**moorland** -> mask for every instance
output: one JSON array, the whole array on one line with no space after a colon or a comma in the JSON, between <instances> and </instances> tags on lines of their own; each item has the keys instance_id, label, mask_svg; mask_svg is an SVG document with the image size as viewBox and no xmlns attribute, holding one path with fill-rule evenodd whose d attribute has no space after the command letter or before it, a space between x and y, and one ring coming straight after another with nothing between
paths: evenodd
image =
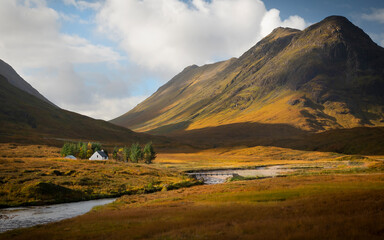
<instances>
[{"instance_id":1,"label":"moorland","mask_svg":"<svg viewBox=\"0 0 384 240\"><path fill-rule=\"evenodd\" d=\"M111 197L119 197L114 203L95 208L87 214L55 223L10 231L0 234L0 239L292 239L382 239L384 235L384 119L383 110L384 50L372 41L370 37L343 17L332 16L301 31L284 28L277 29L237 59L201 66L190 66L163 86L149 98L127 113L109 122L93 119L64 110L15 86L10 80L0 74L0 97L5 100L0 102L0 207L48 204ZM116 146L128 146L136 142L143 144L152 141L158 156L149 164L113 160L97 161L64 159L60 152L64 142L101 142L110 154ZM283 171L276 176L230 177L223 184L205 185L187 174L196 171L227 169L251 169L275 165L283 166Z\"/></svg>"}]
</instances>

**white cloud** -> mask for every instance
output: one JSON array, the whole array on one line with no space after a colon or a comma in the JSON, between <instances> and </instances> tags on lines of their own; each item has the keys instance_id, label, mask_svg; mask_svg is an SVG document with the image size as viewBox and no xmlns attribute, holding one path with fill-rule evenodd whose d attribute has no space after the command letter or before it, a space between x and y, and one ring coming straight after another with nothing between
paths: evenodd
<instances>
[{"instance_id":1,"label":"white cloud","mask_svg":"<svg viewBox=\"0 0 384 240\"><path fill-rule=\"evenodd\" d=\"M163 76L169 78L185 67L192 64L201 64L240 55L269 33L276 27L281 26L303 29L306 25L304 20L297 16L292 16L282 22L278 10L274 9L267 11L263 2L258 0L213 0L209 2L202 0L193 0L186 3L179 0L128 0L124 1L114 0L106 0L97 17L101 31L113 36L125 51L132 61L154 72L164 74Z\"/></svg>"},{"instance_id":2,"label":"white cloud","mask_svg":"<svg viewBox=\"0 0 384 240\"><path fill-rule=\"evenodd\" d=\"M137 96L118 98L106 98L103 96L94 96L99 99L96 108L90 108L88 104L77 105L79 104L72 105L70 104L65 105L66 108L71 109L75 108L77 111L81 111L84 115L92 116L93 118L100 119L109 120L117 117L122 115L122 114L126 113L127 109L131 109L141 102L145 100L147 96Z\"/></svg>"},{"instance_id":3,"label":"white cloud","mask_svg":"<svg viewBox=\"0 0 384 240\"><path fill-rule=\"evenodd\" d=\"M8 0L1 0L0 5L0 58L7 62L35 88L57 105L64 108L71 106L70 110L77 111L81 108L76 106L88 105L88 109L99 109L98 104L101 97L110 98L114 95L113 88L107 95L104 90L109 88L92 82L108 77L103 76L86 76L75 70L77 66L99 64L112 65L123 58L118 53L108 47L93 44L88 40L75 35L64 34L60 32L60 20L62 16L56 11L48 7L44 0L28 0L24 1ZM110 80L110 85L119 91L127 88L123 80Z\"/></svg>"},{"instance_id":4,"label":"white cloud","mask_svg":"<svg viewBox=\"0 0 384 240\"><path fill-rule=\"evenodd\" d=\"M58 106L97 118L110 119L122 114L144 99L144 94L155 88L153 78L166 81L189 64L203 64L240 55L277 26L286 26L302 29L306 25L303 19L297 16L292 16L284 20L280 18L278 9L266 10L263 2L258 0L193 0L184 2L180 0L128 0L124 1L114 0L97 1L65 0L61 3L75 7L75 11L62 13L48 7L46 0L0 0L0 58L10 64L34 87ZM60 30L63 23L73 22L81 23L83 10L95 11L98 28L103 35L114 39L132 61L123 66L121 60L127 59L110 47L92 43L92 36L88 39L68 33L64 34ZM96 27L92 18L82 27Z\"/></svg>"},{"instance_id":5,"label":"white cloud","mask_svg":"<svg viewBox=\"0 0 384 240\"><path fill-rule=\"evenodd\" d=\"M380 23L384 23L384 8L380 8L382 9L372 9L372 12L369 14L362 14L362 19L370 21L375 21Z\"/></svg>"},{"instance_id":6,"label":"white cloud","mask_svg":"<svg viewBox=\"0 0 384 240\"><path fill-rule=\"evenodd\" d=\"M60 33L59 14L52 9L45 6L44 1L26 1L23 3L11 0L0 1L0 32L2 37L0 39L0 51L2 58L6 59L11 65L21 68L52 67L65 63L78 63L101 62L116 61L121 57L109 47L95 45L83 38L76 36L68 35ZM31 2L37 3L31 6Z\"/></svg>"},{"instance_id":7,"label":"white cloud","mask_svg":"<svg viewBox=\"0 0 384 240\"><path fill-rule=\"evenodd\" d=\"M272 30L278 27L288 27L300 29L304 29L307 25L303 18L300 17L296 15L295 16L291 16L287 19L283 21L281 21L280 15L280 11L276 9L272 9L265 13L265 14L261 22L261 33L260 37L264 37L269 34Z\"/></svg>"}]
</instances>

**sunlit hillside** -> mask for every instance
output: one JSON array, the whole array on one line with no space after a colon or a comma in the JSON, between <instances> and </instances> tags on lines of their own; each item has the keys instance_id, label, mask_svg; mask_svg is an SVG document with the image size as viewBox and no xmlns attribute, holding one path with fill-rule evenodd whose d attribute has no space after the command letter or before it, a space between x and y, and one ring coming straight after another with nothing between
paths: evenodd
<instances>
[{"instance_id":1,"label":"sunlit hillside","mask_svg":"<svg viewBox=\"0 0 384 240\"><path fill-rule=\"evenodd\" d=\"M334 16L325 19L321 22L313 25L302 31L286 28L276 29L239 58L199 67L194 65L186 68L151 96L132 110L110 122L138 131L169 135L178 135L201 129L228 126L228 133L235 131L230 126L241 124L265 124L284 127L276 127L273 135L283 137L304 131L317 132L334 129L361 127L384 126L384 91L384 49L375 44L367 34L343 17Z\"/></svg>"}]
</instances>

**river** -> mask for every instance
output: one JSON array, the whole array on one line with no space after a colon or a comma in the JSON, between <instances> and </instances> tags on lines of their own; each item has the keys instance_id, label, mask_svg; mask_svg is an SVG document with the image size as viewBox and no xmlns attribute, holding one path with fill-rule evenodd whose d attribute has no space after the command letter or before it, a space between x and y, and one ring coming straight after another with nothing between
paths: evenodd
<instances>
[{"instance_id":1,"label":"river","mask_svg":"<svg viewBox=\"0 0 384 240\"><path fill-rule=\"evenodd\" d=\"M226 180L236 174L243 177L257 177L255 176L264 177L274 177L284 173L294 171L290 169L283 165L275 165L273 166L258 167L254 169L237 169L215 170L208 171L192 172L188 175L194 176L198 179L203 180L205 184L218 184L226 182Z\"/></svg>"},{"instance_id":2,"label":"river","mask_svg":"<svg viewBox=\"0 0 384 240\"><path fill-rule=\"evenodd\" d=\"M89 211L95 206L107 204L112 202L116 199L102 199L98 200L94 200L78 202L59 204L43 206L23 207L0 209L0 232L3 232L14 229L27 227L54 222L84 214ZM224 183L227 178L231 177L235 174L245 177L253 177L257 176L264 177L272 177L277 176L283 173L293 171L292 169L288 169L283 165L277 165L273 166L260 167L253 169L237 169L217 170L205 171L189 173L189 175L194 175L199 179L203 179L205 184L215 184Z\"/></svg>"},{"instance_id":3,"label":"river","mask_svg":"<svg viewBox=\"0 0 384 240\"><path fill-rule=\"evenodd\" d=\"M116 199L100 199L98 200L94 200L77 202L42 206L22 207L0 209L0 232L4 232L10 230L20 228L30 227L32 226L54 222L84 214L92 209L93 207L110 203Z\"/></svg>"}]
</instances>

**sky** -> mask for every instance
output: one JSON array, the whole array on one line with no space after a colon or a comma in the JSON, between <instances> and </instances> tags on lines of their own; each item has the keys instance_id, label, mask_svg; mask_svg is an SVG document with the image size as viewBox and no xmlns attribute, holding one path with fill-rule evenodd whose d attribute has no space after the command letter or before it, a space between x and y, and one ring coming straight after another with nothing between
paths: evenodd
<instances>
[{"instance_id":1,"label":"sky","mask_svg":"<svg viewBox=\"0 0 384 240\"><path fill-rule=\"evenodd\" d=\"M384 0L325 0L319 1L299 0L135 0L0 0L0 58L9 64L28 82L42 94L59 107L95 118L109 120L124 114L153 93L161 86L186 67L193 64L202 65L240 56L278 26L302 29L331 15L342 15L361 28L379 45L384 46Z\"/></svg>"}]
</instances>

